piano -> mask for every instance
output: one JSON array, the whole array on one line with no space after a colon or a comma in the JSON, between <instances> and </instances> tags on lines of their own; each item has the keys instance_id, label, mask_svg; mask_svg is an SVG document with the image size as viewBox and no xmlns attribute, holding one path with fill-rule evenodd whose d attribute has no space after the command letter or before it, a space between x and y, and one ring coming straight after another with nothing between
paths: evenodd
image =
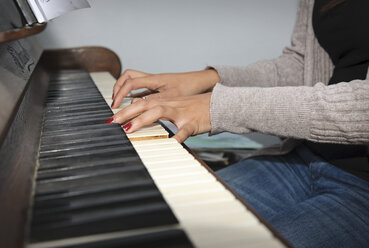
<instances>
[{"instance_id":1,"label":"piano","mask_svg":"<svg viewBox=\"0 0 369 248\"><path fill-rule=\"evenodd\" d=\"M171 133L161 123L148 126L127 136L119 125L103 123L117 110L110 109L112 86L121 71L120 60L114 52L102 47L85 47L68 49L44 50L33 37L24 37L44 29L38 25L0 34L0 221L0 247L64 247L273 247L291 246L280 234L221 180L215 173L184 145L171 138ZM129 103L129 99L122 102L121 109Z\"/></svg>"}]
</instances>

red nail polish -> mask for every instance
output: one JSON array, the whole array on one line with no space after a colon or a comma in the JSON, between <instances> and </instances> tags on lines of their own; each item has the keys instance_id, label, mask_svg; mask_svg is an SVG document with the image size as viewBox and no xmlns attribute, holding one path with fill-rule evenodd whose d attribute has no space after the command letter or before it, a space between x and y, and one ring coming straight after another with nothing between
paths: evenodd
<instances>
[{"instance_id":1,"label":"red nail polish","mask_svg":"<svg viewBox=\"0 0 369 248\"><path fill-rule=\"evenodd\" d=\"M114 99L111 105L112 108L113 106L115 102L115 101Z\"/></svg>"},{"instance_id":2,"label":"red nail polish","mask_svg":"<svg viewBox=\"0 0 369 248\"><path fill-rule=\"evenodd\" d=\"M132 126L132 124L133 123L129 122L122 126L123 129L125 129L123 130L127 132Z\"/></svg>"},{"instance_id":3,"label":"red nail polish","mask_svg":"<svg viewBox=\"0 0 369 248\"><path fill-rule=\"evenodd\" d=\"M107 124L112 123L114 119L112 118L114 117L111 118L105 122Z\"/></svg>"}]
</instances>

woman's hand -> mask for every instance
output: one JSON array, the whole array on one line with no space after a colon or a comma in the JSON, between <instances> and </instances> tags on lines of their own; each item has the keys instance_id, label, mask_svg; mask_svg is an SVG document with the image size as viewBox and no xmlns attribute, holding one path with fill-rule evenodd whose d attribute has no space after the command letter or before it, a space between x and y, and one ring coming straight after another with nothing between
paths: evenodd
<instances>
[{"instance_id":1,"label":"woman's hand","mask_svg":"<svg viewBox=\"0 0 369 248\"><path fill-rule=\"evenodd\" d=\"M182 73L154 74L150 74L133 70L126 70L114 85L113 94L113 99L112 108L119 106L124 97L128 95L133 90L143 88L147 88L148 90L138 95L131 95L134 97L146 96L147 98L154 99L174 97L188 96L203 93L212 89L216 83L220 80L218 73L214 70L207 70L194 72Z\"/></svg>"},{"instance_id":2,"label":"woman's hand","mask_svg":"<svg viewBox=\"0 0 369 248\"><path fill-rule=\"evenodd\" d=\"M210 115L209 111L210 107L210 102L211 92L199 95L174 98L168 98L142 99L138 98L134 100L132 104L117 113L113 117L113 122L121 124L131 120L122 127L128 133L134 132L143 126L150 124L160 119L172 121L178 128L178 131L174 137L180 143L187 139L189 136L207 132L211 130Z\"/></svg>"}]
</instances>

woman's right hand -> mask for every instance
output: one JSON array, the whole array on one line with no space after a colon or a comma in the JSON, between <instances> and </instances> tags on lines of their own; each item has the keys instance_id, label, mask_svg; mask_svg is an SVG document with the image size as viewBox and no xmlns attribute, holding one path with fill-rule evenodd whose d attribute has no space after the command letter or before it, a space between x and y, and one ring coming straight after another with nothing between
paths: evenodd
<instances>
[{"instance_id":1,"label":"woman's right hand","mask_svg":"<svg viewBox=\"0 0 369 248\"><path fill-rule=\"evenodd\" d=\"M149 99L188 96L198 94L211 90L220 79L218 73L214 70L210 69L210 70L182 73L152 74L142 72L133 70L126 70L117 81L114 86L113 93L113 99L112 108L119 106L124 97L126 97L131 91L143 88L147 88L148 90L138 94L132 94L133 97L140 97L145 96Z\"/></svg>"}]
</instances>

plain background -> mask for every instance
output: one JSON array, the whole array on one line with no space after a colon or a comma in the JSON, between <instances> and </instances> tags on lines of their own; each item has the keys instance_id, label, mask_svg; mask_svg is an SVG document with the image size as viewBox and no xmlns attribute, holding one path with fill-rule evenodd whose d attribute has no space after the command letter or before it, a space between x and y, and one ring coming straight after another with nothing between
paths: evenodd
<instances>
[{"instance_id":1,"label":"plain background","mask_svg":"<svg viewBox=\"0 0 369 248\"><path fill-rule=\"evenodd\" d=\"M284 46L289 45L299 0L88 0L92 8L75 11L49 22L47 29L37 37L45 48L61 48L94 45L105 46L116 52L122 60L123 69L135 69L153 73L190 71L203 69L206 65L246 65L261 59L273 58L279 56Z\"/></svg>"}]
</instances>

